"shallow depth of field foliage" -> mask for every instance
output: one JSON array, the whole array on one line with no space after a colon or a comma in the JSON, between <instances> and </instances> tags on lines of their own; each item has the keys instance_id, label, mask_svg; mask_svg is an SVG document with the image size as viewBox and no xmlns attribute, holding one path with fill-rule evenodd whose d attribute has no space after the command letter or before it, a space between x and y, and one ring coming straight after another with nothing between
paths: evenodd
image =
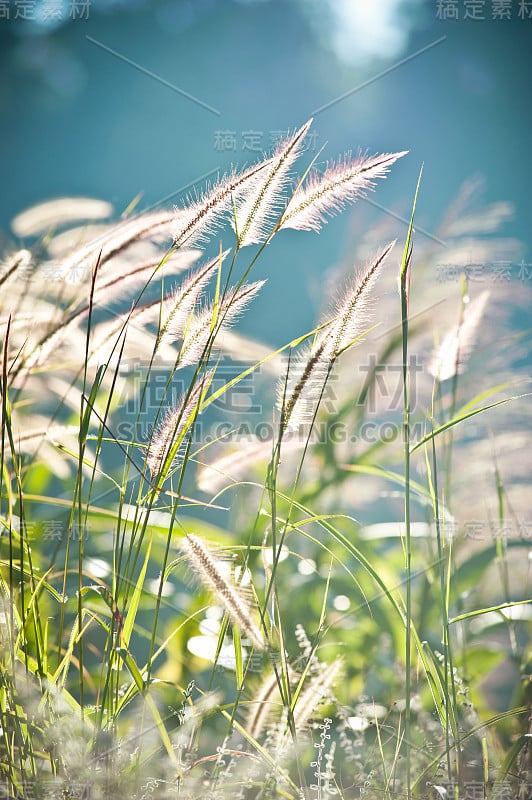
<instances>
[{"instance_id":1,"label":"shallow depth of field foliage","mask_svg":"<svg viewBox=\"0 0 532 800\"><path fill-rule=\"evenodd\" d=\"M128 211L115 223L105 202L76 199L52 201L23 213L12 222L19 243L2 255L0 306L2 332L0 566L0 796L8 798L368 798L529 798L532 792L530 601L530 508L526 501L528 464L526 338L509 327L509 310L527 302L525 287L474 283L460 265L492 260L505 243L498 230L508 210L503 203L481 208L476 184L466 184L433 237L415 231L423 206L423 178L404 192L413 198L410 225L388 216L379 228L362 232L349 268L326 273L322 314L312 331L293 331L294 339L276 351L238 334L238 319L261 303L261 252L276 236L310 236L373 187L405 152L312 163L304 144L310 121L282 142L270 158L224 177L172 210ZM453 281L434 279L442 244Z\"/></svg>"}]
</instances>

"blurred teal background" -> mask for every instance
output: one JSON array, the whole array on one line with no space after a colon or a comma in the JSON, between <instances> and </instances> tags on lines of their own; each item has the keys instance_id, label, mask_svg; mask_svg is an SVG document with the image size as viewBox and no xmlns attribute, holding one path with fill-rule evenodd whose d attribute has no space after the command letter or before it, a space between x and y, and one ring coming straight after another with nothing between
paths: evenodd
<instances>
[{"instance_id":1,"label":"blurred teal background","mask_svg":"<svg viewBox=\"0 0 532 800\"><path fill-rule=\"evenodd\" d=\"M486 178L486 202L509 200L515 205L515 217L504 225L504 235L522 240L525 261L530 259L530 145L532 125L531 85L532 4L515 1L506 3L436 2L429 0L239 0L153 0L147 2L69 1L11 2L0 3L0 172L2 179L0 218L1 239L19 245L8 228L11 217L36 202L64 195L95 196L112 202L118 215L141 192L140 208L176 202L193 187L205 185L203 176L257 160L282 132L296 128L314 114L314 137L308 141L311 157L325 146L320 162L349 150L377 151L411 150L369 199L407 217L421 163L425 165L417 222L430 233L465 179L480 173ZM321 300L323 268L349 258L349 233L358 214L369 224L380 224L385 210L362 201L318 235L289 232L268 248L256 277L269 276L260 312L243 321L242 329L276 345L314 324ZM474 6L486 19L466 19Z\"/></svg>"}]
</instances>

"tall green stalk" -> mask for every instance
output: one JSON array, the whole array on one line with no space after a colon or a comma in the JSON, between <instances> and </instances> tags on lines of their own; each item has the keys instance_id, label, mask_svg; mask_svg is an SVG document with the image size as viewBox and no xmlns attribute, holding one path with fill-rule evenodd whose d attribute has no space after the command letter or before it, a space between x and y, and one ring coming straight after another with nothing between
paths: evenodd
<instances>
[{"instance_id":1,"label":"tall green stalk","mask_svg":"<svg viewBox=\"0 0 532 800\"><path fill-rule=\"evenodd\" d=\"M405 691L406 695L405 724L407 800L411 799L411 747L410 734L411 712L411 661L412 639L411 634L412 600L411 592L412 588L411 515L410 501L410 387L408 363L408 308L413 241L413 223L417 199L422 173L421 167L417 183L410 223L403 253L400 275L400 288L401 308L403 379L403 433L405 480L405 498L404 505L405 527L404 551L405 555L406 613L405 658Z\"/></svg>"}]
</instances>

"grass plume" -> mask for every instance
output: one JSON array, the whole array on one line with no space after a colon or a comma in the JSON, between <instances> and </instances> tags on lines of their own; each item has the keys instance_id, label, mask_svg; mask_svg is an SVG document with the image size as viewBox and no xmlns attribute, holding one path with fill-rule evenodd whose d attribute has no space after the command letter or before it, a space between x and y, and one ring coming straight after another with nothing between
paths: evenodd
<instances>
[{"instance_id":1,"label":"grass plume","mask_svg":"<svg viewBox=\"0 0 532 800\"><path fill-rule=\"evenodd\" d=\"M397 153L380 155L369 158L361 156L353 160L348 153L342 161L329 163L322 175L314 169L307 178L304 184L294 192L280 220L279 229L288 228L319 231L328 218L342 211L346 205L353 203L375 185L374 180L385 176L393 162L407 154L407 150Z\"/></svg>"},{"instance_id":2,"label":"grass plume","mask_svg":"<svg viewBox=\"0 0 532 800\"><path fill-rule=\"evenodd\" d=\"M297 377L292 379L287 388L283 381L279 385L279 396L283 421L282 426L283 430L293 430L311 421L329 374L336 360L342 352L350 347L368 325L369 297L371 290L384 263L394 244L393 241L376 256L345 293L344 297L337 305L331 321L316 338L312 348L303 355L295 371Z\"/></svg>"},{"instance_id":3,"label":"grass plume","mask_svg":"<svg viewBox=\"0 0 532 800\"><path fill-rule=\"evenodd\" d=\"M180 547L186 557L189 564L205 587L222 606L233 623L237 625L248 638L256 649L263 650L266 646L262 632L253 619L252 609L242 588L226 577L218 565L216 558L201 538L193 534L188 534L180 543Z\"/></svg>"}]
</instances>

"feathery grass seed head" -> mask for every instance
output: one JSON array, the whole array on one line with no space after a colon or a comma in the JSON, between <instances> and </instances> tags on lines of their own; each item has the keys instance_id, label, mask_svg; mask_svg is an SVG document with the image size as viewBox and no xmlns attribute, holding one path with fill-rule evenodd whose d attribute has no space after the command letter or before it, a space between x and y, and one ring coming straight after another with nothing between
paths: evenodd
<instances>
[{"instance_id":1,"label":"feathery grass seed head","mask_svg":"<svg viewBox=\"0 0 532 800\"><path fill-rule=\"evenodd\" d=\"M255 180L249 184L245 192L236 200L236 229L240 246L260 243L266 240L281 209L281 204L285 202L284 193L289 181L291 167L304 149L304 139L312 123L311 119L294 134L282 142L264 170L256 175Z\"/></svg>"},{"instance_id":2,"label":"feathery grass seed head","mask_svg":"<svg viewBox=\"0 0 532 800\"><path fill-rule=\"evenodd\" d=\"M300 426L311 422L325 387L326 382L336 359L346 349L351 346L367 325L369 312L369 295L386 258L394 245L394 241L388 245L370 263L347 292L343 300L337 304L335 316L329 325L324 326L316 339L312 348L306 350L298 361L294 372L287 382L284 378L279 382L278 395L278 404L281 410L283 433L288 430L297 430Z\"/></svg>"},{"instance_id":3,"label":"feathery grass seed head","mask_svg":"<svg viewBox=\"0 0 532 800\"><path fill-rule=\"evenodd\" d=\"M214 595L227 613L232 623L237 624L248 637L256 649L261 650L265 649L265 642L261 631L254 621L250 604L243 589L227 578L223 571L219 567L217 560L204 542L197 536L189 533L180 543L180 548L186 556L188 562L206 589Z\"/></svg>"},{"instance_id":4,"label":"feathery grass seed head","mask_svg":"<svg viewBox=\"0 0 532 800\"><path fill-rule=\"evenodd\" d=\"M229 289L225 297L220 303L217 309L211 304L188 320L188 324L184 329L182 344L180 350L178 368L193 365L200 360L209 344L213 345L217 336L236 322L251 301L264 285L265 281L258 281L253 283L245 284L238 289L233 287Z\"/></svg>"},{"instance_id":5,"label":"feathery grass seed head","mask_svg":"<svg viewBox=\"0 0 532 800\"><path fill-rule=\"evenodd\" d=\"M298 188L290 200L281 220L279 228L289 228L318 231L327 220L344 209L346 205L350 204L375 186L375 179L384 177L393 163L399 158L405 155L407 151L380 155L369 158L359 156L353 160L348 153L340 162L328 164L323 174L313 169L303 186Z\"/></svg>"},{"instance_id":6,"label":"feathery grass seed head","mask_svg":"<svg viewBox=\"0 0 532 800\"><path fill-rule=\"evenodd\" d=\"M428 367L429 373L440 381L445 380L463 372L467 361L472 354L475 344L477 330L483 315L490 295L489 291L485 290L473 300L465 304L460 322L449 330L439 347L433 354Z\"/></svg>"},{"instance_id":7,"label":"feathery grass seed head","mask_svg":"<svg viewBox=\"0 0 532 800\"><path fill-rule=\"evenodd\" d=\"M200 198L194 201L190 200L181 208L176 206L174 210L174 246L178 247L198 245L208 240L224 223L232 212L235 200L251 186L255 186L256 175L269 166L270 158L261 162L240 173L234 173L219 180L211 189L206 191Z\"/></svg>"},{"instance_id":8,"label":"feathery grass seed head","mask_svg":"<svg viewBox=\"0 0 532 800\"><path fill-rule=\"evenodd\" d=\"M192 422L200 411L201 403L212 378L213 372L209 371L198 383L189 394L188 398L184 398L168 411L152 436L146 453L146 462L152 476L158 475L170 457L169 468L176 463L185 436Z\"/></svg>"}]
</instances>

